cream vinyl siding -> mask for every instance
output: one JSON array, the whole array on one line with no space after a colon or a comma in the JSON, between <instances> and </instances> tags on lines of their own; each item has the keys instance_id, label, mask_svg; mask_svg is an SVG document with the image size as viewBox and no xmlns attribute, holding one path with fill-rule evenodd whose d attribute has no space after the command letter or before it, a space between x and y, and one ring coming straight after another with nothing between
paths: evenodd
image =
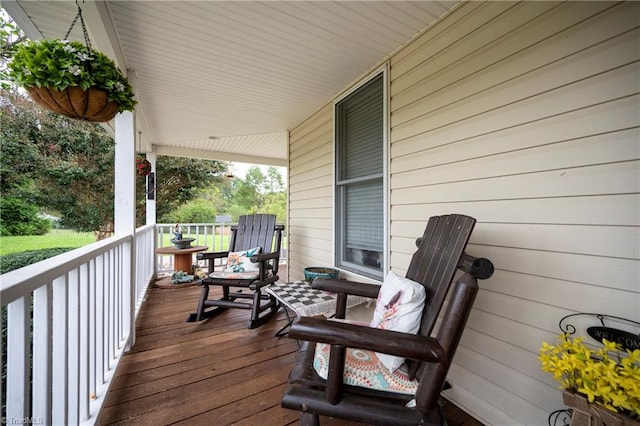
<instances>
[{"instance_id":1,"label":"cream vinyl siding","mask_svg":"<svg viewBox=\"0 0 640 426\"><path fill-rule=\"evenodd\" d=\"M333 266L333 236L332 232L333 222L333 150L332 105L327 105L303 123L290 132L289 156L290 160L289 179L289 236L288 245L290 249L288 261L289 280L304 279L303 269L309 266Z\"/></svg>"},{"instance_id":2,"label":"cream vinyl siding","mask_svg":"<svg viewBox=\"0 0 640 426\"><path fill-rule=\"evenodd\" d=\"M561 316L576 312L597 312L640 320L640 2L467 2L459 6L390 58L390 225L389 257L391 269L404 274L414 249L414 241L430 216L455 212L475 217L478 221L467 250L473 255L489 257L497 267L493 278L480 282L480 291L448 378L453 386L444 395L484 423L499 425L545 425L550 412L564 407L556 382L539 368L538 351L542 341L554 341ZM302 184L331 174L331 109L330 105L291 132L291 188ZM298 233L301 255L315 261L331 261L318 247L331 247L322 238L331 238L331 183L328 179L325 193L314 188L304 203L295 204L292 191L291 218L302 222L311 204L329 198L317 214L326 226L309 239ZM315 139L312 147L304 147L304 135L319 127L319 121L328 126L325 142ZM313 159L312 149L326 154L326 163L316 163L326 174L305 165ZM297 253L294 234L290 247Z\"/></svg>"}]
</instances>

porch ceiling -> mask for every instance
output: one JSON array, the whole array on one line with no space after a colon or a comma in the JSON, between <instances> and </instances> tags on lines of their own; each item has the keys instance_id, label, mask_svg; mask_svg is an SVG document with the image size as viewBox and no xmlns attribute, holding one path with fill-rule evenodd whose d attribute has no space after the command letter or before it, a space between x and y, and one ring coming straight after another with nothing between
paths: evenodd
<instances>
[{"instance_id":1,"label":"porch ceiling","mask_svg":"<svg viewBox=\"0 0 640 426\"><path fill-rule=\"evenodd\" d=\"M368 72L454 5L455 1L187 1L120 1L98 2L81 3L93 45L114 59L122 69L127 68L139 102L137 150L161 154L278 165L287 165L287 131L329 101L342 90ZM36 1L3 1L3 6L30 38L63 38L75 14L75 3L70 1ZM80 28L77 24L70 38L83 40Z\"/></svg>"}]
</instances>

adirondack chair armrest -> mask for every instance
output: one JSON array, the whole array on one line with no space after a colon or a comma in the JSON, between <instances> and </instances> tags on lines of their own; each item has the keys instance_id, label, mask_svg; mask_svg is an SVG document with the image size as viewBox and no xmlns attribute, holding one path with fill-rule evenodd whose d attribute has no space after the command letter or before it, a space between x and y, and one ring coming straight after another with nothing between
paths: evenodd
<instances>
[{"instance_id":1,"label":"adirondack chair armrest","mask_svg":"<svg viewBox=\"0 0 640 426\"><path fill-rule=\"evenodd\" d=\"M211 260L216 259L223 258L227 257L229 253L228 251L223 251L225 252L214 252L198 253L196 257L197 257L197 260Z\"/></svg>"},{"instance_id":2,"label":"adirondack chair armrest","mask_svg":"<svg viewBox=\"0 0 640 426\"><path fill-rule=\"evenodd\" d=\"M259 279L252 282L249 286L250 289L254 291L256 290L272 284L276 282L279 278L277 275L271 275L261 280Z\"/></svg>"},{"instance_id":3,"label":"adirondack chair armrest","mask_svg":"<svg viewBox=\"0 0 640 426\"><path fill-rule=\"evenodd\" d=\"M279 252L271 252L269 253L263 253L255 255L250 257L250 261L253 263L265 262L266 261L279 258L280 254Z\"/></svg>"},{"instance_id":4,"label":"adirondack chair armrest","mask_svg":"<svg viewBox=\"0 0 640 426\"><path fill-rule=\"evenodd\" d=\"M312 288L337 293L344 293L344 294L360 296L375 299L378 295L381 286L378 284L373 284L336 279L318 278L312 282Z\"/></svg>"},{"instance_id":5,"label":"adirondack chair armrest","mask_svg":"<svg viewBox=\"0 0 640 426\"><path fill-rule=\"evenodd\" d=\"M208 268L208 273L210 274L214 271L215 265L214 259L220 259L228 257L229 251L222 252L213 252L197 253L196 258L199 261L203 260L207 261Z\"/></svg>"},{"instance_id":6,"label":"adirondack chair armrest","mask_svg":"<svg viewBox=\"0 0 640 426\"><path fill-rule=\"evenodd\" d=\"M288 333L288 337L300 340L319 342L346 347L364 349L431 363L446 363L445 352L439 343L434 338L352 324L309 317L299 317L293 323Z\"/></svg>"}]
</instances>

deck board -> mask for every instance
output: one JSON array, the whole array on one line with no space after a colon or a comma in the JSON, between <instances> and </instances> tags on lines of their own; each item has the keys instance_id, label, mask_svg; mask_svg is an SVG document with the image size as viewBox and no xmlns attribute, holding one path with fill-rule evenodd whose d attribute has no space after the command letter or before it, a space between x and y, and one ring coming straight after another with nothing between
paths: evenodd
<instances>
[{"instance_id":1,"label":"deck board","mask_svg":"<svg viewBox=\"0 0 640 426\"><path fill-rule=\"evenodd\" d=\"M250 311L231 309L214 318L194 323L186 323L186 316L196 308L200 287L161 288L151 285L136 324L137 338L133 349L124 356L118 368L98 422L99 425L124 424L164 425L173 424L189 425L212 424L219 425L280 426L298 423L299 416L297 412L281 408L280 403L297 348L294 340L274 337L274 333L287 322L283 311L262 327L252 330L248 329ZM451 404L447 404L447 419L450 426L474 426L480 424ZM336 419L321 418L322 425L358 425L360 424Z\"/></svg>"}]
</instances>

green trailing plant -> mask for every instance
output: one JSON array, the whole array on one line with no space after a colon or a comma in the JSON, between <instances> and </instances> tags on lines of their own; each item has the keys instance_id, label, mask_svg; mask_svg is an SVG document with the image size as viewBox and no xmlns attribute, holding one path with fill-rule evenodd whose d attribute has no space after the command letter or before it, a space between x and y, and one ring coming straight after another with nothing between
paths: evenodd
<instances>
[{"instance_id":1,"label":"green trailing plant","mask_svg":"<svg viewBox=\"0 0 640 426\"><path fill-rule=\"evenodd\" d=\"M61 91L71 87L77 86L84 90L91 88L102 90L107 94L108 100L118 103L118 112L133 110L136 104L131 86L110 58L94 49L79 42L54 39L28 40L18 46L9 65L9 77L18 85L26 88L39 87L46 87Z\"/></svg>"}]
</instances>

